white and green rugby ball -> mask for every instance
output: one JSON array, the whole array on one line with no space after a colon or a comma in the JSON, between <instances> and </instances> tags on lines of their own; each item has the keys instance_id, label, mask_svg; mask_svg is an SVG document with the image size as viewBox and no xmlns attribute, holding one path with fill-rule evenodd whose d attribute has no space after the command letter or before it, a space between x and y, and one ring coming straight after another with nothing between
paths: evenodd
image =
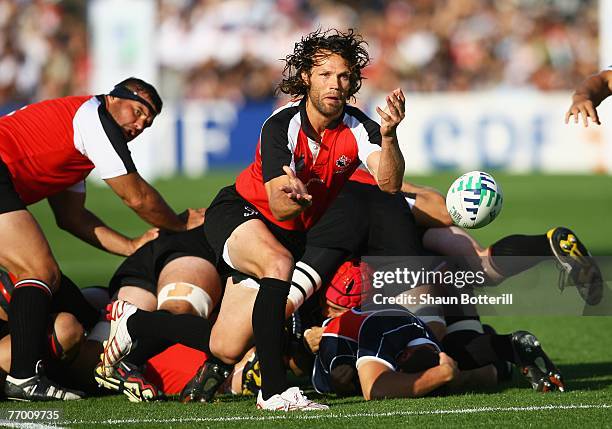
<instances>
[{"instance_id":1,"label":"white and green rugby ball","mask_svg":"<svg viewBox=\"0 0 612 429\"><path fill-rule=\"evenodd\" d=\"M464 174L455 180L449 189L446 198L446 207L454 223L459 226L465 228L480 228L492 222L499 214L502 208L503 200L503 196L502 189L490 174L480 171L472 171Z\"/></svg>"}]
</instances>

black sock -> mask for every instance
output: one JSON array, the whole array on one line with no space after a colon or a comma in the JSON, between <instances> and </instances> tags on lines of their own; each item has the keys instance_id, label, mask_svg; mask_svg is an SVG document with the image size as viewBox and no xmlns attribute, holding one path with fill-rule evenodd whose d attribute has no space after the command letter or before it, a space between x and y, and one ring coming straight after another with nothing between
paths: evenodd
<instances>
[{"instance_id":1,"label":"black sock","mask_svg":"<svg viewBox=\"0 0 612 429\"><path fill-rule=\"evenodd\" d=\"M172 314L164 310L160 310L149 312L141 310L137 310L134 314L130 316L127 322L127 327L132 339L138 340L142 338L151 338L165 340L172 344L178 343L204 352L210 354L209 344L211 329L209 321L204 318L190 314Z\"/></svg>"},{"instance_id":2,"label":"black sock","mask_svg":"<svg viewBox=\"0 0 612 429\"><path fill-rule=\"evenodd\" d=\"M86 330L90 330L98 321L101 313L87 301L79 287L69 278L62 273L60 285L59 289L55 292L51 304L51 312L55 313L64 312L73 314Z\"/></svg>"},{"instance_id":3,"label":"black sock","mask_svg":"<svg viewBox=\"0 0 612 429\"><path fill-rule=\"evenodd\" d=\"M447 335L443 341L443 348L451 357L457 361L461 370L468 370L478 368L501 361L507 361L515 363L516 359L512 346L511 339L511 335L483 334L473 331L455 331Z\"/></svg>"},{"instance_id":4,"label":"black sock","mask_svg":"<svg viewBox=\"0 0 612 429\"><path fill-rule=\"evenodd\" d=\"M35 375L37 362L42 359L46 345L46 339L50 308L50 290L45 290L40 280L33 280L30 284L29 279L17 282L11 298L9 310L9 324L11 339L11 364L10 375L15 378L27 378Z\"/></svg>"},{"instance_id":5,"label":"black sock","mask_svg":"<svg viewBox=\"0 0 612 429\"><path fill-rule=\"evenodd\" d=\"M305 252L300 260L318 273L322 280L323 285L327 284L332 279L340 265L348 258L349 254L343 250L318 248L320 247L307 246Z\"/></svg>"},{"instance_id":6,"label":"black sock","mask_svg":"<svg viewBox=\"0 0 612 429\"><path fill-rule=\"evenodd\" d=\"M539 235L511 235L503 238L490 246L491 252L491 260L497 271L503 276L508 277L515 275L532 267L545 260L550 259L553 255L547 236L544 234Z\"/></svg>"},{"instance_id":7,"label":"black sock","mask_svg":"<svg viewBox=\"0 0 612 429\"><path fill-rule=\"evenodd\" d=\"M282 393L286 388L287 382L285 365L283 359L283 341L286 303L290 286L289 282L271 278L263 278L259 281L260 286L253 309L252 322L256 348L258 353L262 377L262 393L264 401L276 394Z\"/></svg>"},{"instance_id":8,"label":"black sock","mask_svg":"<svg viewBox=\"0 0 612 429\"><path fill-rule=\"evenodd\" d=\"M149 359L162 352L175 343L164 339L148 337L139 338L136 346L125 359L128 362L140 367L146 363Z\"/></svg>"}]
</instances>

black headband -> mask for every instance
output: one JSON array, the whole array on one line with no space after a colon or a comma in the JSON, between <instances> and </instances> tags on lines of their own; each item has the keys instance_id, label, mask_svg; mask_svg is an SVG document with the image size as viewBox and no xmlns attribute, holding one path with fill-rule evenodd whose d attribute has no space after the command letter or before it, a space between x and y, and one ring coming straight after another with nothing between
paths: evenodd
<instances>
[{"instance_id":1,"label":"black headband","mask_svg":"<svg viewBox=\"0 0 612 429\"><path fill-rule=\"evenodd\" d=\"M139 92L133 91L126 87L121 85L116 85L109 95L119 98L135 100L143 104L148 108L150 113L156 116L158 113L149 102L142 97L137 94Z\"/></svg>"}]
</instances>

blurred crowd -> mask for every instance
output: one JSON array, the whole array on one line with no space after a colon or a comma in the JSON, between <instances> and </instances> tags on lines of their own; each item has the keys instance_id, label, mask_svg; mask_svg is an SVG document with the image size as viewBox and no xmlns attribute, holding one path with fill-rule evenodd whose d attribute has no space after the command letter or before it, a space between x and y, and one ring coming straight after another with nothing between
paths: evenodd
<instances>
[{"instance_id":1,"label":"blurred crowd","mask_svg":"<svg viewBox=\"0 0 612 429\"><path fill-rule=\"evenodd\" d=\"M366 71L367 80L362 92L387 91L399 86L409 91L465 91L495 89L536 88L542 90L568 89L585 76L596 71L598 63L598 0L345 0L158 0L158 33L155 45L161 68L160 79L162 94L169 98L256 100L271 97L283 67L282 58L293 49L293 43L315 28L356 28L368 42L372 62ZM0 0L0 105L15 101L40 99L87 91L88 62L85 0Z\"/></svg>"},{"instance_id":2,"label":"blurred crowd","mask_svg":"<svg viewBox=\"0 0 612 429\"><path fill-rule=\"evenodd\" d=\"M0 112L5 113L28 102L71 94L82 94L88 92L88 61L86 15L85 2L81 0L52 1L46 0L0 0Z\"/></svg>"}]
</instances>

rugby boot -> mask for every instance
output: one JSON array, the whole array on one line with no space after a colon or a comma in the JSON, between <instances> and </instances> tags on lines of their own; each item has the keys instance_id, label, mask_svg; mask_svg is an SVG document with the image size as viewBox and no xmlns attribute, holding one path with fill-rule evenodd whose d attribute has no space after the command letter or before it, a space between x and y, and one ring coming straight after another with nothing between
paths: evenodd
<instances>
[{"instance_id":1,"label":"rugby boot","mask_svg":"<svg viewBox=\"0 0 612 429\"><path fill-rule=\"evenodd\" d=\"M578 238L574 232L567 228L561 227L557 227L548 231L547 234L552 251L559 263L562 269L559 280L559 286L561 290L568 284L568 277L578 290L579 294L588 305L597 305L602 300L603 286L603 280L601 272L596 262L585 246Z\"/></svg>"},{"instance_id":2,"label":"rugby boot","mask_svg":"<svg viewBox=\"0 0 612 429\"><path fill-rule=\"evenodd\" d=\"M241 386L243 395L257 395L257 393L261 387L261 373L259 361L258 356L256 352L254 352L246 363L243 369L242 374L242 381Z\"/></svg>"},{"instance_id":3,"label":"rugby boot","mask_svg":"<svg viewBox=\"0 0 612 429\"><path fill-rule=\"evenodd\" d=\"M317 403L308 399L298 387L292 387L279 394L274 395L264 401L261 390L259 391L257 399L257 409L275 411L317 411L330 409L327 405Z\"/></svg>"},{"instance_id":4,"label":"rugby boot","mask_svg":"<svg viewBox=\"0 0 612 429\"><path fill-rule=\"evenodd\" d=\"M102 363L99 363L94 370L94 377L98 384L102 387L125 394L131 402L145 402L161 400L165 399L161 391L154 384L147 380L137 366L128 362L122 361L112 368L112 375L107 375L104 370Z\"/></svg>"},{"instance_id":5,"label":"rugby boot","mask_svg":"<svg viewBox=\"0 0 612 429\"><path fill-rule=\"evenodd\" d=\"M206 361L197 371L193 378L189 381L183 389L180 394L179 400L184 403L191 402L211 402L215 394L219 388L231 374L233 369L233 365L228 365L218 362L212 362Z\"/></svg>"},{"instance_id":6,"label":"rugby boot","mask_svg":"<svg viewBox=\"0 0 612 429\"><path fill-rule=\"evenodd\" d=\"M107 318L111 323L109 336L108 340L104 342L104 350L101 356L101 360L102 366L101 371L109 378L113 373L113 367L119 363L131 350L133 346L133 342L127 328L127 321L129 317L137 311L137 307L125 301L117 300L107 306Z\"/></svg>"},{"instance_id":7,"label":"rugby boot","mask_svg":"<svg viewBox=\"0 0 612 429\"><path fill-rule=\"evenodd\" d=\"M4 392L6 399L26 402L37 401L79 400L85 397L85 393L75 390L64 388L47 378L39 362L35 375L23 381L18 381L8 376L4 384Z\"/></svg>"},{"instance_id":8,"label":"rugby boot","mask_svg":"<svg viewBox=\"0 0 612 429\"><path fill-rule=\"evenodd\" d=\"M526 331L517 331L512 334L511 340L514 352L517 359L517 365L520 369L522 374L527 378L534 390L544 392L557 390L563 392L565 388L561 373L543 350L539 341L534 335Z\"/></svg>"}]
</instances>

